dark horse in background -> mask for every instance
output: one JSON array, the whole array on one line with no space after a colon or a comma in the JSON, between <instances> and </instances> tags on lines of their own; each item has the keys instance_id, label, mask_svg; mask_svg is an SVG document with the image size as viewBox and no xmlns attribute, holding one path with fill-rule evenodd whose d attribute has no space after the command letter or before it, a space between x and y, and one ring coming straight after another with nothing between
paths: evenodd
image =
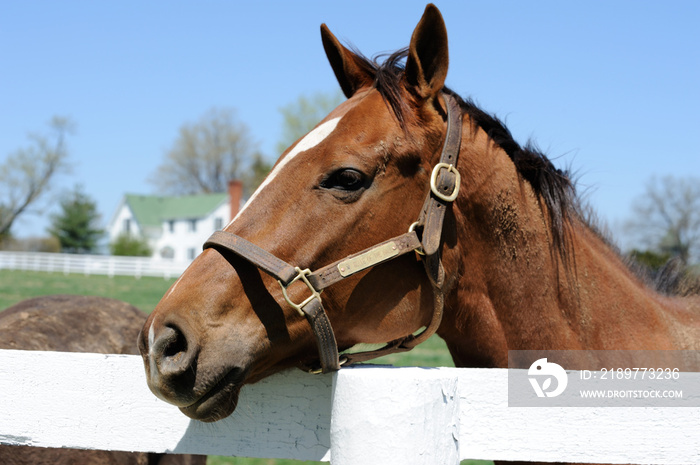
<instances>
[{"instance_id":1,"label":"dark horse in background","mask_svg":"<svg viewBox=\"0 0 700 465\"><path fill-rule=\"evenodd\" d=\"M292 308L284 294L291 294L291 302L322 301L340 351L358 344L405 340L422 327L433 327L441 295L444 312L437 328L458 367L506 367L509 349L700 349L700 300L698 296L674 297L658 291L633 272L584 216L568 174L555 168L542 152L518 144L501 122L444 87L448 66L448 44L445 23L436 7L429 5L412 35L409 47L377 64L342 46L324 24L321 28L324 49L347 100L330 113L316 128L282 154L275 167L241 212L217 237L229 238L230 246L211 245L198 257L162 299L145 324L139 342L151 390L193 418L212 422L233 413L241 387L288 367L314 365L319 351L307 312ZM327 266L392 238L405 236L410 227L421 243L388 261L363 255L370 266L324 289L322 297L307 296L325 286L297 282L287 288L279 262L318 271L313 279L326 272L343 273L342 261L335 272ZM458 162L439 171L438 177L450 177L456 185L447 190L444 217L437 243L427 233L426 207L436 195L431 185L449 129L451 101L461 118Z\"/></svg>"},{"instance_id":2,"label":"dark horse in background","mask_svg":"<svg viewBox=\"0 0 700 465\"><path fill-rule=\"evenodd\" d=\"M135 340L147 316L135 307L120 301L98 297L63 295L56 295L26 300L0 312L0 349L35 350L113 354L137 354ZM28 446L0 446L0 464L27 465L205 465L206 456L175 455L32 447Z\"/></svg>"}]
</instances>

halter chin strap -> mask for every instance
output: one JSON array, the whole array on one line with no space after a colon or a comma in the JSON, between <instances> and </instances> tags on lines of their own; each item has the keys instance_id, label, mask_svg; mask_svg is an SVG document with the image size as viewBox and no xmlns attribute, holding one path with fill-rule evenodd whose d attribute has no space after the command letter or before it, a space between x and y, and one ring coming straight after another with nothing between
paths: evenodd
<instances>
[{"instance_id":1,"label":"halter chin strap","mask_svg":"<svg viewBox=\"0 0 700 465\"><path fill-rule=\"evenodd\" d=\"M407 351L424 341L436 332L442 320L444 305L444 292L445 274L441 260L440 248L444 217L448 206L457 196L460 184L460 177L456 167L461 141L462 113L455 98L447 94L443 94L447 109L447 132L439 163L435 165L431 174L430 189L418 221L405 233L314 271L293 266L243 238L229 232L217 231L205 242L204 249L210 248L231 252L248 261L278 280L287 303L307 319L312 329L318 347L320 367L306 367L309 371L325 373L338 370L341 365L361 362L392 353ZM423 264L433 288L434 309L430 324L419 334L406 336L390 342L380 349L370 351L339 355L336 339L320 295L325 288L354 274L413 251L421 255ZM286 289L298 280L306 285L310 294L301 302L291 301Z\"/></svg>"}]
</instances>

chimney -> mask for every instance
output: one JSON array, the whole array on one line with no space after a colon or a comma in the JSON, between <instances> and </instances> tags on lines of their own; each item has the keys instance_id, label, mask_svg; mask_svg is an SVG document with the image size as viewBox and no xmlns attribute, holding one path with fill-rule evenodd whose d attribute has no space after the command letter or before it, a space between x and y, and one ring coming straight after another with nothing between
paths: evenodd
<instances>
[{"instance_id":1,"label":"chimney","mask_svg":"<svg viewBox=\"0 0 700 465\"><path fill-rule=\"evenodd\" d=\"M228 189L230 205L230 217L229 221L233 220L236 215L240 209L241 204L243 196L243 185L242 181L238 180L230 180L228 183Z\"/></svg>"}]
</instances>

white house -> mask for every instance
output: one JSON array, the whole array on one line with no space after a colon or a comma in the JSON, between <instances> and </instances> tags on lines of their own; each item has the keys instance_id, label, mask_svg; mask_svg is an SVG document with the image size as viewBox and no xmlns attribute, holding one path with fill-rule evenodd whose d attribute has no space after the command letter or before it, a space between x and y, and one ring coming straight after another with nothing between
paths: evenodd
<instances>
[{"instance_id":1,"label":"white house","mask_svg":"<svg viewBox=\"0 0 700 465\"><path fill-rule=\"evenodd\" d=\"M191 262L202 250L202 245L213 232L224 228L231 220L240 208L242 203L242 185L240 181L230 181L228 193L205 194L182 196L169 196L126 194L122 200L107 227L110 244L122 234L146 238L153 252L153 258L181 262Z\"/></svg>"}]
</instances>

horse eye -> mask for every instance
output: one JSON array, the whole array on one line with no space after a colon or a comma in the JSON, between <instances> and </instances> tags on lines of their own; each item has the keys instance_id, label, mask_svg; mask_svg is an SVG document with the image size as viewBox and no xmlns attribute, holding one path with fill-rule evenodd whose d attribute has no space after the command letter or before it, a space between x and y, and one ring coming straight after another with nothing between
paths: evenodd
<instances>
[{"instance_id":1,"label":"horse eye","mask_svg":"<svg viewBox=\"0 0 700 465\"><path fill-rule=\"evenodd\" d=\"M363 173L353 169L343 169L336 171L323 180L320 186L327 189L336 189L346 191L356 191L365 186L365 177Z\"/></svg>"}]
</instances>

